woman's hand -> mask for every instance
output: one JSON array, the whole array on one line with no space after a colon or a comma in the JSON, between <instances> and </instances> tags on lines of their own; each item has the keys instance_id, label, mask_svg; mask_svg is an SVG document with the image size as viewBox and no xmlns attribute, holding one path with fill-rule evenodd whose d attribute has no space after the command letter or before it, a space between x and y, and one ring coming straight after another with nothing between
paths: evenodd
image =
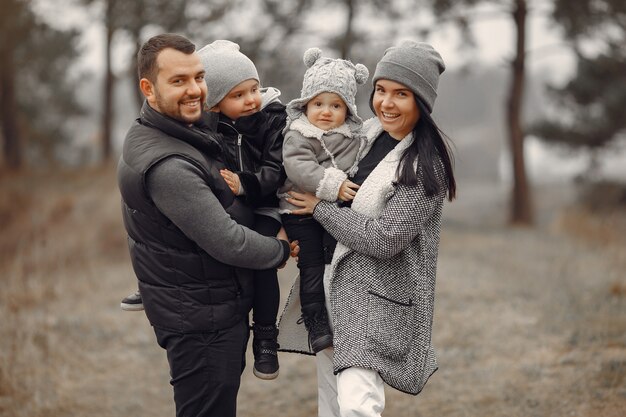
<instances>
[{"instance_id":1,"label":"woman's hand","mask_svg":"<svg viewBox=\"0 0 626 417\"><path fill-rule=\"evenodd\" d=\"M231 190L235 195L239 195L240 182L239 176L231 171L226 169L223 169L219 171L221 175Z\"/></svg>"},{"instance_id":2,"label":"woman's hand","mask_svg":"<svg viewBox=\"0 0 626 417\"><path fill-rule=\"evenodd\" d=\"M344 202L353 200L355 196L357 191L360 187L359 185L349 180L345 180L340 187L337 198Z\"/></svg>"},{"instance_id":3,"label":"woman's hand","mask_svg":"<svg viewBox=\"0 0 626 417\"><path fill-rule=\"evenodd\" d=\"M287 202L301 208L300 209L292 210L291 214L301 215L312 214L316 206L321 200L313 194L309 192L299 193L301 192L290 191L288 194L292 197L287 198Z\"/></svg>"}]
</instances>

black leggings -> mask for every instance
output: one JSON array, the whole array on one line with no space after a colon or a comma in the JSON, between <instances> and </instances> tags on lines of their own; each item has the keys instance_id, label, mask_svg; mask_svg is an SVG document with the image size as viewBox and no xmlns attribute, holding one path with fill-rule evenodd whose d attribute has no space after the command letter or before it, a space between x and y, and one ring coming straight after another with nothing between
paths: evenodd
<instances>
[{"instance_id":1,"label":"black leggings","mask_svg":"<svg viewBox=\"0 0 626 417\"><path fill-rule=\"evenodd\" d=\"M298 267L300 274L300 293L301 303L303 307L312 304L324 304L324 296L323 279L325 266L324 245L324 228L311 216L287 214L283 214L282 217L284 227L290 240L298 240L300 249L298 256Z\"/></svg>"},{"instance_id":2,"label":"black leggings","mask_svg":"<svg viewBox=\"0 0 626 417\"><path fill-rule=\"evenodd\" d=\"M254 276L253 320L255 324L264 326L273 325L276 323L280 299L280 292L277 273L277 269L262 270L255 271ZM255 214L255 231L265 236L276 236L281 227L280 222L273 218L263 215Z\"/></svg>"}]
</instances>

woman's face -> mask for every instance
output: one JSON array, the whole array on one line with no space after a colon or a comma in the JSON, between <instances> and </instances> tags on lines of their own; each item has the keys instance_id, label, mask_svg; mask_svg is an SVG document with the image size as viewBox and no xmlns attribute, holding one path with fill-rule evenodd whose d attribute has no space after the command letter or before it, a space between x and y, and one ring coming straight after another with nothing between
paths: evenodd
<instances>
[{"instance_id":1,"label":"woman's face","mask_svg":"<svg viewBox=\"0 0 626 417\"><path fill-rule=\"evenodd\" d=\"M376 82L372 103L376 115L380 121L384 130L390 134L395 140L400 140L407 136L412 130L419 120L420 114L413 92L402 84L389 80L381 79Z\"/></svg>"}]
</instances>

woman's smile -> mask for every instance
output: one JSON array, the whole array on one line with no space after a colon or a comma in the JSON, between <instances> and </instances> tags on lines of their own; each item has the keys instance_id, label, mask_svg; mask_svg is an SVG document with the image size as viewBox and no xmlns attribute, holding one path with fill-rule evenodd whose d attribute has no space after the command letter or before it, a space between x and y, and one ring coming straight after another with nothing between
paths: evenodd
<instances>
[{"instance_id":1,"label":"woman's smile","mask_svg":"<svg viewBox=\"0 0 626 417\"><path fill-rule=\"evenodd\" d=\"M413 92L402 84L386 79L381 79L376 82L372 103L374 109L377 116L381 122L383 129L389 133L395 139L400 140L407 136L413 129L419 120L420 114Z\"/></svg>"}]
</instances>

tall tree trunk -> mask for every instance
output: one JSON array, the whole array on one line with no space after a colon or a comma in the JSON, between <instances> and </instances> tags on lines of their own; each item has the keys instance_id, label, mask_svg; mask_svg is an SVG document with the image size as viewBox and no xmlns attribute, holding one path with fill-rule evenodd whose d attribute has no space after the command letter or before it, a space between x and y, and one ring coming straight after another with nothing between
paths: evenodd
<instances>
[{"instance_id":1,"label":"tall tree trunk","mask_svg":"<svg viewBox=\"0 0 626 417\"><path fill-rule=\"evenodd\" d=\"M132 58L131 68L130 72L131 82L131 86L132 86L136 104L137 104L137 109L139 110L143 104L145 98L139 87L137 66L138 67L137 55L142 45L140 37L138 33L134 34L135 40L135 52Z\"/></svg>"},{"instance_id":2,"label":"tall tree trunk","mask_svg":"<svg viewBox=\"0 0 626 417\"><path fill-rule=\"evenodd\" d=\"M102 130L102 154L103 162L108 162L111 157L111 152L113 112L113 101L114 77L112 70L112 40L115 29L114 20L114 14L115 0L108 0L106 3L106 20L105 68L103 94Z\"/></svg>"},{"instance_id":3,"label":"tall tree trunk","mask_svg":"<svg viewBox=\"0 0 626 417\"><path fill-rule=\"evenodd\" d=\"M2 135L4 139L3 149L5 164L9 169L14 170L21 168L22 164L22 146L18 120L17 106L17 102L15 94L15 70L13 52L5 50L11 48L6 45L2 52L2 65L0 65L0 121L2 125Z\"/></svg>"},{"instance_id":4,"label":"tall tree trunk","mask_svg":"<svg viewBox=\"0 0 626 417\"><path fill-rule=\"evenodd\" d=\"M146 17L144 11L147 6L145 1L134 0L131 4L130 12L136 17L136 21L133 22L129 30L131 37L135 45L134 53L133 54L130 65L131 88L133 88L133 93L138 112L142 105L145 98L139 87L138 76L138 54L143 43L141 37L141 30L144 24L150 21L150 19Z\"/></svg>"},{"instance_id":5,"label":"tall tree trunk","mask_svg":"<svg viewBox=\"0 0 626 417\"><path fill-rule=\"evenodd\" d=\"M525 168L524 153L524 133L521 125L524 90L525 62L525 40L527 9L526 0L516 0L516 7L513 13L517 36L516 45L516 55L512 63L512 77L507 109L507 120L508 124L513 173L513 186L511 202L511 223L521 225L531 225L534 220L531 195Z\"/></svg>"},{"instance_id":6,"label":"tall tree trunk","mask_svg":"<svg viewBox=\"0 0 626 417\"><path fill-rule=\"evenodd\" d=\"M346 27L342 41L341 39L340 51L342 59L349 59L352 46L353 42L353 23L356 11L356 0L345 0L345 4L347 8Z\"/></svg>"}]
</instances>

